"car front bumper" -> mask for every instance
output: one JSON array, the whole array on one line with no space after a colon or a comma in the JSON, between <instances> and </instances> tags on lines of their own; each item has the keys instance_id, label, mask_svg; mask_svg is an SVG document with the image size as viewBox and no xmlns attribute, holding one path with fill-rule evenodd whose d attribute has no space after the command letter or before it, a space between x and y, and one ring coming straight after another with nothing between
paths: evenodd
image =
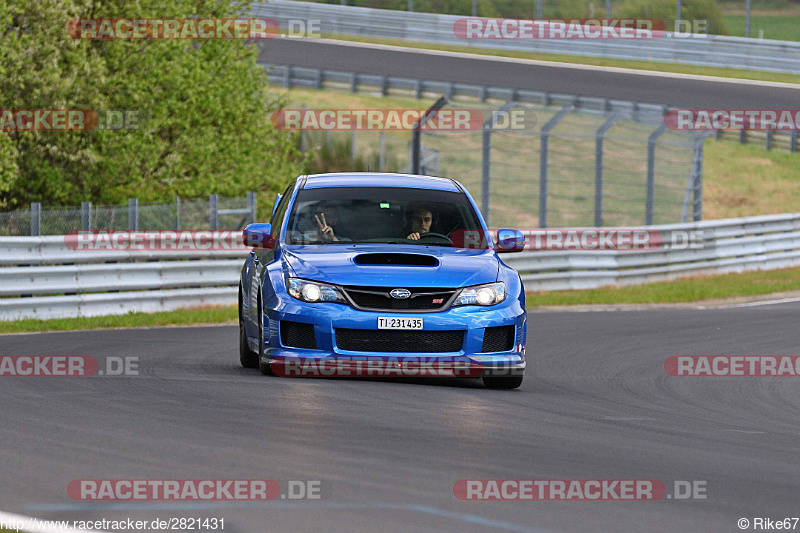
<instances>
[{"instance_id":1,"label":"car front bumper","mask_svg":"<svg viewBox=\"0 0 800 533\"><path fill-rule=\"evenodd\" d=\"M341 369L356 366L382 363L383 367L397 370L395 375L413 375L414 365L431 366L442 371L452 367L456 376L472 377L495 376L520 376L525 372L526 312L518 300L508 300L492 307L458 306L442 312L422 313L400 313L388 311L361 311L344 304L326 303L311 304L288 298L280 298L280 304L273 309L265 309L267 320L264 326L264 348L261 362L272 365L291 365L300 362ZM463 343L458 351L368 351L343 349L337 341L337 330L360 330L367 335L373 330L376 335L388 330L378 330L377 323L379 317L423 318L423 332L463 332ZM512 348L502 351L484 351L484 336L486 329L500 326L514 326L514 341ZM313 326L313 349L294 346L286 343L281 328L303 324L309 334ZM410 335L419 330L408 330Z\"/></svg>"}]
</instances>

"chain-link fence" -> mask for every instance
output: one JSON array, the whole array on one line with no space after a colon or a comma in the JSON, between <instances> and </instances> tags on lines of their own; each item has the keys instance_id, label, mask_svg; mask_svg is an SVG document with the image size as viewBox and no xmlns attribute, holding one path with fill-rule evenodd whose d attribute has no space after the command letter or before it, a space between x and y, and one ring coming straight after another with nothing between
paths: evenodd
<instances>
[{"instance_id":1,"label":"chain-link fence","mask_svg":"<svg viewBox=\"0 0 800 533\"><path fill-rule=\"evenodd\" d=\"M472 117L469 129L421 129L419 168L414 168L412 133L408 131L302 131L303 150L314 150L332 168L317 165L321 171L399 171L451 177L463 183L474 197L491 227L537 227L616 226L675 223L702 219L702 146L704 135L667 130L660 112L632 108L628 110L602 111L572 106L548 106L511 102L502 106L449 102L444 110L464 110Z\"/></svg>"},{"instance_id":2,"label":"chain-link fence","mask_svg":"<svg viewBox=\"0 0 800 533\"><path fill-rule=\"evenodd\" d=\"M639 113L635 116L579 109L573 106L557 107L511 103L501 107L450 104L449 108L468 108L472 112L479 109L486 120L481 131L422 131L422 147L438 153L438 174L459 180L470 190L492 226L548 227L615 226L638 224L664 224L701 218L700 195L702 159L698 161L696 152L701 149L697 135L665 129L661 116Z\"/></svg>"},{"instance_id":3,"label":"chain-link fence","mask_svg":"<svg viewBox=\"0 0 800 533\"><path fill-rule=\"evenodd\" d=\"M163 230L242 229L246 224L256 222L256 193L252 192L245 197L221 197L215 194L206 199L185 200L178 198L169 203L144 203L132 198L126 205L94 205L87 201L80 206L48 207L33 202L30 208L0 213L0 236L20 236L61 235L80 230L133 230L148 231Z\"/></svg>"}]
</instances>

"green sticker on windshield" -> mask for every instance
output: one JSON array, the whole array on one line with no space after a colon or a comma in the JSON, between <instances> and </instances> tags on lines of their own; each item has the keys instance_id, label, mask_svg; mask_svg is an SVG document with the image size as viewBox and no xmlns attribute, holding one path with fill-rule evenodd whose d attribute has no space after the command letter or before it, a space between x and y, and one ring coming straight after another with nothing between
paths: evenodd
<instances>
[{"instance_id":1,"label":"green sticker on windshield","mask_svg":"<svg viewBox=\"0 0 800 533\"><path fill-rule=\"evenodd\" d=\"M380 203L380 207L386 209L390 208L390 204L388 203Z\"/></svg>"}]
</instances>

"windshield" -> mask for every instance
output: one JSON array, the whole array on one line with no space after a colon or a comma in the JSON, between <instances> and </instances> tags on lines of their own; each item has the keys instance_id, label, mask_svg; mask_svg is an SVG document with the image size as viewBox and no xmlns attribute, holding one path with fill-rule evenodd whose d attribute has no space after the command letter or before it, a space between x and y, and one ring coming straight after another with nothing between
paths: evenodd
<instances>
[{"instance_id":1,"label":"windshield","mask_svg":"<svg viewBox=\"0 0 800 533\"><path fill-rule=\"evenodd\" d=\"M326 244L387 243L479 249L488 249L488 243L477 216L465 193L423 189L388 187L330 187L299 190L288 222L286 242L290 244Z\"/></svg>"}]
</instances>

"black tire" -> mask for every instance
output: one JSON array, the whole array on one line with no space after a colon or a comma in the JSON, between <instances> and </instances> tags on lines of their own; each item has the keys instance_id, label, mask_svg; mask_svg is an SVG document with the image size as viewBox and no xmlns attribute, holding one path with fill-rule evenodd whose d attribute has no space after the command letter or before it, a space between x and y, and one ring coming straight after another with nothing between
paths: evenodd
<instances>
[{"instance_id":1,"label":"black tire","mask_svg":"<svg viewBox=\"0 0 800 533\"><path fill-rule=\"evenodd\" d=\"M263 363L261 358L263 346L263 326L262 309L260 299L258 303L259 307L259 353L257 359L257 366L262 374L266 376L270 376L274 374L269 363Z\"/></svg>"},{"instance_id":2,"label":"black tire","mask_svg":"<svg viewBox=\"0 0 800 533\"><path fill-rule=\"evenodd\" d=\"M486 388L493 389L501 389L505 390L518 388L522 384L523 376L507 376L497 377L487 376L482 378Z\"/></svg>"},{"instance_id":3,"label":"black tire","mask_svg":"<svg viewBox=\"0 0 800 533\"><path fill-rule=\"evenodd\" d=\"M239 341L240 363L245 368L258 368L259 354L251 351L247 342L246 333L240 304L239 311Z\"/></svg>"}]
</instances>

